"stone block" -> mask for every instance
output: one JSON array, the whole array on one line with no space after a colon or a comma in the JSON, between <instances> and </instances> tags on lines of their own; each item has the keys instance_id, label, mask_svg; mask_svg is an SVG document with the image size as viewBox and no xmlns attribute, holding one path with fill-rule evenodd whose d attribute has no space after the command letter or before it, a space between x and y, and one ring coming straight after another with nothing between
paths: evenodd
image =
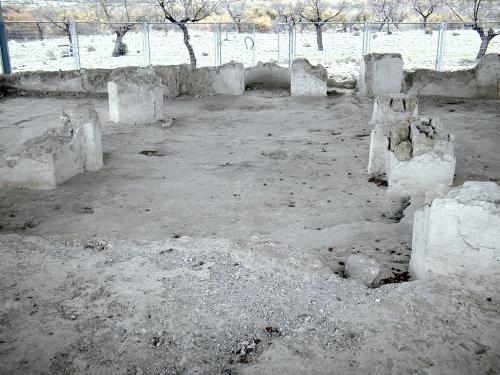
<instances>
[{"instance_id":1,"label":"stone block","mask_svg":"<svg viewBox=\"0 0 500 375\"><path fill-rule=\"evenodd\" d=\"M389 159L387 171L386 171L388 183L388 191L401 195L423 195L438 184L449 185L453 184L456 161L455 157L453 153L441 156L432 151L421 155L412 157L409 159L399 160L395 153L389 152L388 155Z\"/></svg>"},{"instance_id":2,"label":"stone block","mask_svg":"<svg viewBox=\"0 0 500 375\"><path fill-rule=\"evenodd\" d=\"M500 99L500 54L487 54L477 63L476 77L477 93L477 97L485 99Z\"/></svg>"},{"instance_id":3,"label":"stone block","mask_svg":"<svg viewBox=\"0 0 500 375\"><path fill-rule=\"evenodd\" d=\"M322 65L312 66L307 59L297 59L293 61L291 68L291 96L327 96L327 87L328 75L326 70Z\"/></svg>"},{"instance_id":4,"label":"stone block","mask_svg":"<svg viewBox=\"0 0 500 375\"><path fill-rule=\"evenodd\" d=\"M347 257L345 268L345 277L353 279L369 287L373 287L379 284L383 274L380 264L375 260L366 256L358 254L354 254Z\"/></svg>"},{"instance_id":5,"label":"stone block","mask_svg":"<svg viewBox=\"0 0 500 375\"><path fill-rule=\"evenodd\" d=\"M401 54L389 53L382 54L374 53L363 56L360 66L360 74L358 84L359 93L362 95L373 96L401 93L403 76L403 60Z\"/></svg>"},{"instance_id":6,"label":"stone block","mask_svg":"<svg viewBox=\"0 0 500 375\"><path fill-rule=\"evenodd\" d=\"M439 197L434 198L430 204L415 213L413 235L412 253L410 263L410 271L413 277L419 279L427 279L438 275L447 276L463 276L488 280L488 275L500 272L500 212L499 208L500 196L500 190L496 183L490 182L466 182L463 186L444 193Z\"/></svg>"},{"instance_id":7,"label":"stone block","mask_svg":"<svg viewBox=\"0 0 500 375\"><path fill-rule=\"evenodd\" d=\"M102 167L102 152L100 124L96 112L92 108L85 106L83 108L63 114L59 126L48 130L44 135L32 139L24 143L15 151L0 158L0 187L16 187L36 189L50 189L56 187L68 179L86 170L95 171Z\"/></svg>"},{"instance_id":8,"label":"stone block","mask_svg":"<svg viewBox=\"0 0 500 375\"><path fill-rule=\"evenodd\" d=\"M146 124L155 123L163 118L163 89L160 78L152 72L147 73L132 75L124 75L120 77L113 77L112 81L108 83L108 91L110 114L111 121L124 124Z\"/></svg>"},{"instance_id":9,"label":"stone block","mask_svg":"<svg viewBox=\"0 0 500 375\"><path fill-rule=\"evenodd\" d=\"M387 156L389 144L389 140L387 136L380 130L374 129L371 133L370 145L369 156L369 161L367 171L369 174L376 175L380 175L385 174L386 170Z\"/></svg>"}]
</instances>

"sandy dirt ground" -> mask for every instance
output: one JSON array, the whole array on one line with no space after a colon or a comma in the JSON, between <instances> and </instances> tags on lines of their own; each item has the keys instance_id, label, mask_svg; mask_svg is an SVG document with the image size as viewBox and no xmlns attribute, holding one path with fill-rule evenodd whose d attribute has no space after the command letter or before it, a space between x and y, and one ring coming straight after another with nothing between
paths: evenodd
<instances>
[{"instance_id":1,"label":"sandy dirt ground","mask_svg":"<svg viewBox=\"0 0 500 375\"><path fill-rule=\"evenodd\" d=\"M420 202L415 202L403 212L401 197L388 195L383 187L369 182L366 173L372 103L348 94L319 99L291 98L285 92L249 91L243 97L179 98L165 101L165 116L175 119L169 128L158 125L130 126L109 123L106 101L98 99L50 98L8 98L0 102L0 149L4 150L57 121L63 108L93 100L102 119L105 165L101 171L76 176L57 189L46 191L7 189L0 190L0 373L4 373L243 374L315 373L330 374L362 373L493 374L500 372L500 296L498 280L480 280L474 283L459 279L407 282L370 289L341 277L346 256L357 252L372 256L394 275L407 270L411 249L412 214ZM425 100L420 105L422 115L441 117L446 130L456 135L457 185L466 180L497 181L500 175L500 102Z\"/></svg>"}]
</instances>

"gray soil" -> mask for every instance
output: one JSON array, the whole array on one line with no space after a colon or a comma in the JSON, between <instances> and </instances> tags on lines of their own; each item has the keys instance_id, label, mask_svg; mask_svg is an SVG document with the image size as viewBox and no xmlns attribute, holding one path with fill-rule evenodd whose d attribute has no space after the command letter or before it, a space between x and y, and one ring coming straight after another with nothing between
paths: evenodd
<instances>
[{"instance_id":1,"label":"gray soil","mask_svg":"<svg viewBox=\"0 0 500 375\"><path fill-rule=\"evenodd\" d=\"M454 278L407 282L370 289L341 277L347 255L360 252L378 260L389 273L407 272L411 248L412 214L420 202L415 202L403 212L404 200L386 193L385 187L369 182L366 172L372 104L349 95L309 99L292 98L280 92L252 91L242 97L180 98L165 101L165 114L174 121L169 128L157 124L130 126L109 123L105 100L94 99L103 124L105 166L98 172L76 176L57 189L45 191L0 189L0 373L187 374L338 374L357 373L500 374L500 280L466 281ZM456 134L456 185L466 180L497 181L500 175L500 102L454 102L426 100L420 103L422 116L441 117L446 131ZM56 124L63 108L80 105L90 99L23 98L9 98L0 102L0 150L11 150L14 146Z\"/></svg>"}]
</instances>

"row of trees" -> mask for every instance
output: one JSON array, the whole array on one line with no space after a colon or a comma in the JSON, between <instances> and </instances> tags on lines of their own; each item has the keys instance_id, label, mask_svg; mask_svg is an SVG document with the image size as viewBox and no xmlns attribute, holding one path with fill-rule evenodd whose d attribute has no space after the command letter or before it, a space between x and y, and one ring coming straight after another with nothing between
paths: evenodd
<instances>
[{"instance_id":1,"label":"row of trees","mask_svg":"<svg viewBox=\"0 0 500 375\"><path fill-rule=\"evenodd\" d=\"M398 28L401 22L417 17L425 24L431 19L461 22L476 31L482 40L477 59L484 55L490 42L500 31L483 25L480 21L500 19L500 0L259 0L101 0L93 0L78 14L78 18L98 22L120 22L113 28L116 38L113 56L120 56L128 53L123 39L127 32L131 30L134 22L153 21L170 23L175 25L182 31L185 45L189 54L191 65L196 68L196 57L191 43L187 24L203 21L230 20L236 24L240 33L242 22L260 22L264 19L274 22L281 22L298 24L307 22L313 24L316 32L318 50L323 51L323 29L326 22L336 21L345 22L350 21L361 22L374 21L380 23L380 29L391 24ZM76 19L67 9L58 12L51 8L37 11L35 19L48 20L65 30L69 37L69 19ZM5 17L9 18L8 11Z\"/></svg>"}]
</instances>

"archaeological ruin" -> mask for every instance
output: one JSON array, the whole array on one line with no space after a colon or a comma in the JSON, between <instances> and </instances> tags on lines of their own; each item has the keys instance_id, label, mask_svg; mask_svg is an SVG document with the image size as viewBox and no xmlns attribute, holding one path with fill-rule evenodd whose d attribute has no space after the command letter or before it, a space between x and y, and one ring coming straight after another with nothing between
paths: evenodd
<instances>
[{"instance_id":1,"label":"archaeological ruin","mask_svg":"<svg viewBox=\"0 0 500 375\"><path fill-rule=\"evenodd\" d=\"M249 67L232 61L220 66L194 68L186 64L47 72L24 72L0 75L0 248L1 254L0 373L89 374L493 374L500 370L500 189L500 54L486 54L473 69L450 71L406 70L401 53L364 54L356 87L333 81L324 65L299 57L287 66L268 62Z\"/></svg>"}]
</instances>

